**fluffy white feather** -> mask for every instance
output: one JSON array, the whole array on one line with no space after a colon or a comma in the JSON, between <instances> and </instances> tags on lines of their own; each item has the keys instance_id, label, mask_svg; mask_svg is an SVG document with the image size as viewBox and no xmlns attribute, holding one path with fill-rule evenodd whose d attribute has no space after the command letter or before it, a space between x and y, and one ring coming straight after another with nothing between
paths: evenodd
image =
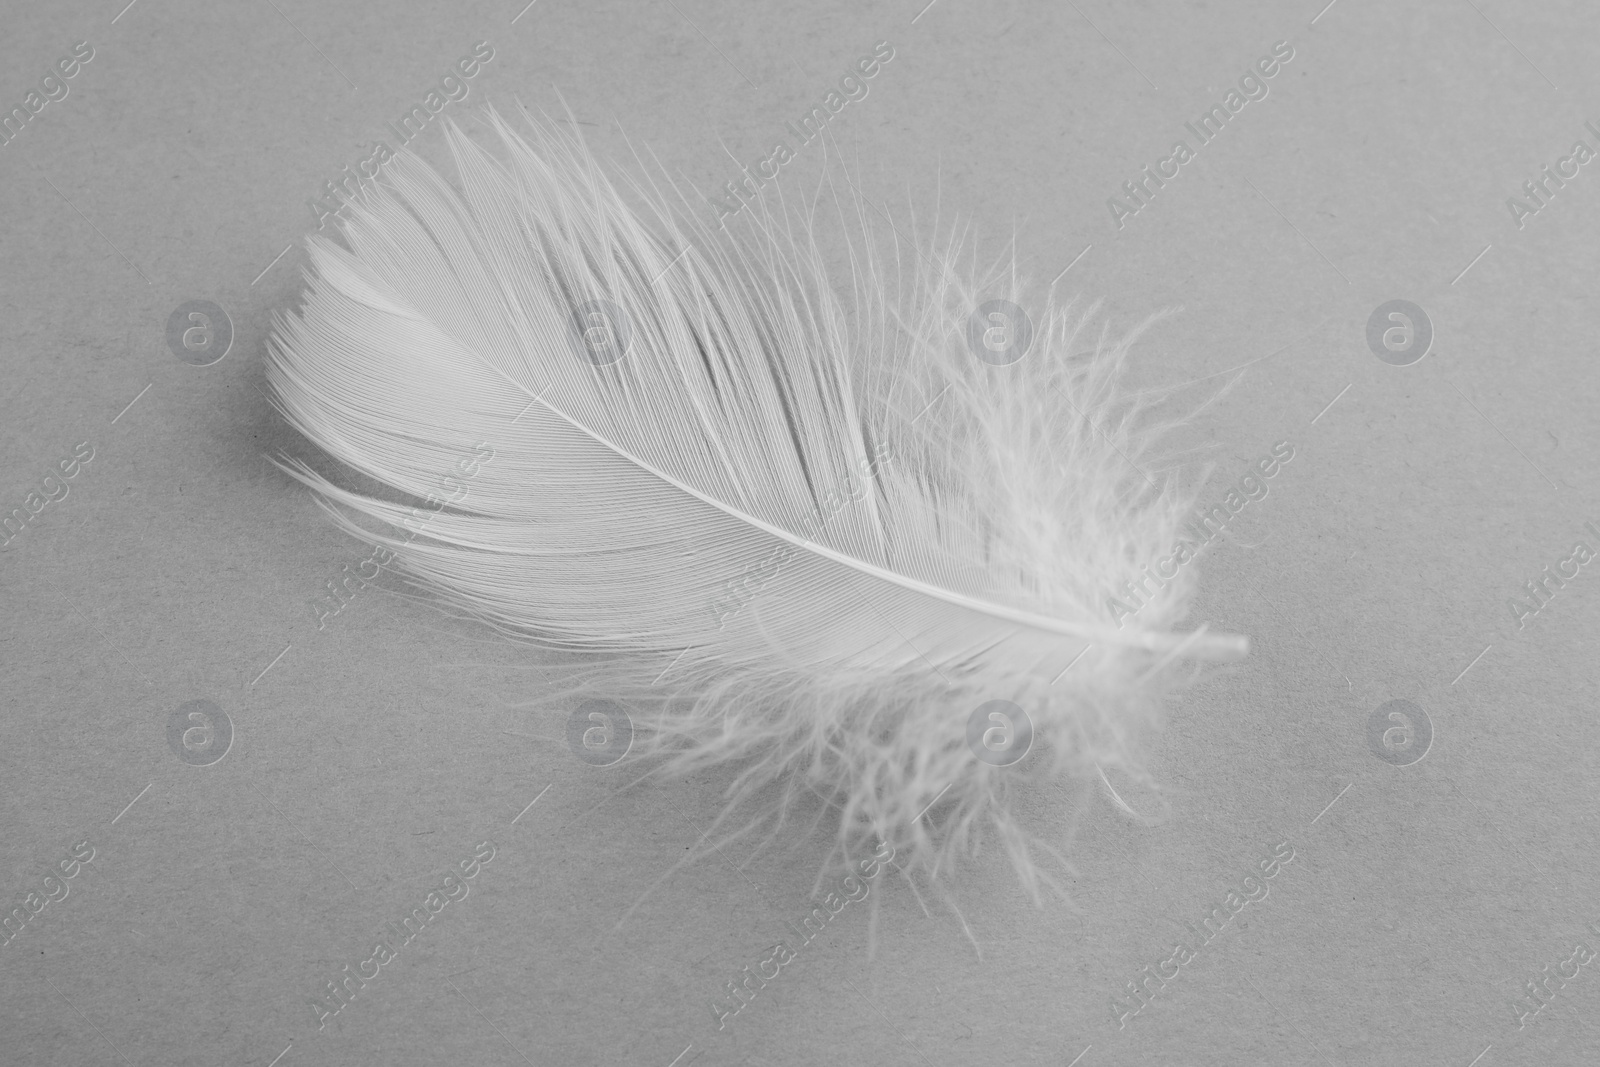
<instances>
[{"instance_id":1,"label":"fluffy white feather","mask_svg":"<svg viewBox=\"0 0 1600 1067\"><path fill-rule=\"evenodd\" d=\"M618 191L577 137L537 118L520 134L490 112L495 154L446 125L459 188L408 151L391 163L377 192L353 207L339 243L313 235L304 306L276 321L266 371L280 410L308 438L341 462L410 497L439 499L441 480L482 442L493 452L450 503L402 534L411 506L353 493L292 460L285 468L317 490L349 532L390 546L407 575L503 631L590 656L580 686L628 706L640 731L633 755L682 774L731 761L730 811L749 811L753 825L778 826L809 790L834 803L841 860L888 839L911 865L934 875L987 828L998 832L1031 893L1043 877L1010 800L1023 781L1111 765L1137 775L1140 739L1183 664L1242 656L1243 638L1177 631L1194 568L1187 568L1119 629L1106 598L1171 549L1190 498L1140 472L1159 427L1117 383L1137 331L1114 342L1053 302L1036 311L1032 350L1012 366L989 366L967 349L966 321L980 300L979 280L962 280L956 262L962 243L881 254L862 201L846 198L848 280L831 281L807 209L753 212L737 236L712 232L684 199L645 181ZM995 698L1016 702L1033 722L1036 751L1013 767L981 763L967 744L971 711ZM597 321L585 309L594 300L621 310ZM1018 291L984 288L981 295L1027 302ZM351 513L385 523L388 533L372 534Z\"/></svg>"}]
</instances>

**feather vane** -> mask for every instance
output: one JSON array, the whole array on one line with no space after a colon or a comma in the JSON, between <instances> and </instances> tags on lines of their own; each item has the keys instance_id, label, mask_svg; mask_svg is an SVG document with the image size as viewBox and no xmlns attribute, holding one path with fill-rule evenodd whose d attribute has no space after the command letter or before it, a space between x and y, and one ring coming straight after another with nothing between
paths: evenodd
<instances>
[{"instance_id":1,"label":"feather vane","mask_svg":"<svg viewBox=\"0 0 1600 1067\"><path fill-rule=\"evenodd\" d=\"M717 235L651 180L620 191L578 138L532 116L525 132L488 113L495 153L446 123L456 184L409 151L397 156L378 190L357 203L338 241L312 236L307 290L298 312L277 317L266 372L278 410L326 453L399 494L433 501L424 526L411 506L344 488L297 459L284 462L354 535L388 544L408 576L503 631L600 659L584 684L631 707L645 729L639 755L664 754L679 772L740 760L729 796L784 818L806 791L836 803L840 857L870 838L892 839L930 873L986 826L997 830L1031 891L1042 877L1009 800L1020 781L1098 763L1137 771L1138 737L1153 722L1175 664L1237 659L1243 638L1179 630L1193 568L1181 571L1120 626L1105 596L1171 548L1187 500L1170 485L1153 488L1136 462L1155 439L1119 382L1135 333L1113 342L1104 328L1082 357L1093 316L1049 303L1025 358L1002 368L976 358L963 342L977 283L960 280L956 246L891 265L869 239L846 239L847 284L835 283L806 211L755 214L743 235ZM997 766L973 755L970 713L995 698L1023 708L1050 766ZM493 458L464 476L461 456L486 444ZM850 202L858 234L871 230L860 199Z\"/></svg>"}]
</instances>

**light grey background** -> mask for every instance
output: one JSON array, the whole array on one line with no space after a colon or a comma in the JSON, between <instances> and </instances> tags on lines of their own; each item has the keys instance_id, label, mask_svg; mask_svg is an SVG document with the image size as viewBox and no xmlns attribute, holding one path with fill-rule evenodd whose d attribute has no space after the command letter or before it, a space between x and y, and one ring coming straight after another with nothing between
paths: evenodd
<instances>
[{"instance_id":1,"label":"light grey background","mask_svg":"<svg viewBox=\"0 0 1600 1067\"><path fill-rule=\"evenodd\" d=\"M1589 565L1520 630L1507 602L1600 520L1594 332L1600 165L1587 166L1519 229L1505 201L1600 121L1594 14L1579 2L991 3L523 3L71 2L0 13L0 100L9 109L80 39L96 54L0 157L0 512L16 506L82 441L95 456L0 555L0 893L9 909L79 840L96 855L0 954L0 1062L23 1064L800 1064L1581 1064L1600 1058L1600 964L1585 968L1521 1031L1511 1002L1600 925L1594 666L1600 580ZM571 108L600 154L623 158L626 134L705 189L736 177L880 40L896 54L832 126L876 203L971 220L991 255L1011 240L1035 289L1099 296L1120 325L1183 304L1140 348L1142 379L1182 382L1252 365L1183 443L1213 465L1208 504L1281 440L1296 454L1204 560L1195 620L1252 636L1252 657L1178 704L1153 763L1170 788L1171 816L1155 827L1125 818L1101 785L1072 845L1074 904L1033 908L999 856L963 873L959 916L889 872L746 1009L719 1033L707 1004L805 910L823 839L786 857L707 847L719 779L622 791L629 773L574 759L560 718L517 709L541 684L530 654L415 601L371 588L319 631L310 600L362 556L263 455L301 446L267 410L259 361L271 311L293 302L315 196L481 40L495 51L452 116L488 101ZM498 849L460 900L320 1032L307 1001L483 839ZM1270 889L1120 1031L1109 1002L1279 840L1297 850ZM1119 231L1107 204L1279 40L1296 50L1269 88ZM216 301L233 319L232 351L206 368L179 361L165 342L168 314L188 300ZM1367 349L1367 316L1391 298L1421 305L1437 333L1425 360L1395 368ZM1434 733L1425 759L1396 767L1368 749L1368 717L1392 698L1422 707ZM198 766L169 746L169 717L195 699L215 702L234 729L226 757ZM1040 826L1065 825L1066 787L1030 812Z\"/></svg>"}]
</instances>

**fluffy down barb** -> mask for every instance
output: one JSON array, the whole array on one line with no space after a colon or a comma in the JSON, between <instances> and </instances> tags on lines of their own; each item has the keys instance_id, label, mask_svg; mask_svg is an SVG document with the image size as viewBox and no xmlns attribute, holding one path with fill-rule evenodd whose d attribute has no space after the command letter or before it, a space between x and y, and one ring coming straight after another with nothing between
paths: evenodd
<instances>
[{"instance_id":1,"label":"fluffy down barb","mask_svg":"<svg viewBox=\"0 0 1600 1067\"><path fill-rule=\"evenodd\" d=\"M891 842L904 862L935 876L992 830L1037 896L1036 840L1011 815L1014 790L1028 781L1116 766L1138 775L1140 742L1184 668L1244 655L1243 637L1178 631L1194 568L1155 580L1145 568L1171 554L1190 499L1145 471L1160 427L1119 382L1132 342L1051 301L1031 319L1033 336L1022 358L1001 366L980 357L968 325L983 299L1024 300L1001 274L962 281L955 237L942 248L883 252L859 197L841 205L843 281L833 282L813 227L815 208L751 212L738 235L712 232L686 204L647 180L616 187L577 137L540 118L519 133L490 111L493 154L447 125L456 184L409 152L392 161L385 184L354 206L339 243L314 235L302 308L276 320L266 370L277 406L298 431L335 458L423 506L357 494L290 460L283 467L313 488L350 533L388 546L412 581L504 632L583 656L576 686L624 705L638 728L634 756L679 774L730 764L729 810L774 828L812 793L834 804L839 858Z\"/></svg>"}]
</instances>

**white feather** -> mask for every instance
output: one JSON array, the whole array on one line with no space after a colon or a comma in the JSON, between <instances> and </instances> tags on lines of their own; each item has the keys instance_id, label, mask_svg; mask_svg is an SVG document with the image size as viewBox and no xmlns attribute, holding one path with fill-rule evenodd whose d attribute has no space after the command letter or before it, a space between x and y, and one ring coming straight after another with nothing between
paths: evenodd
<instances>
[{"instance_id":1,"label":"white feather","mask_svg":"<svg viewBox=\"0 0 1600 1067\"><path fill-rule=\"evenodd\" d=\"M1119 629L1105 598L1171 549L1188 500L1169 485L1156 492L1138 466L1158 430L1117 384L1135 333L1112 344L1103 326L1087 358L1073 357L1087 320L1051 302L1036 316L1032 350L1012 366L989 366L967 349L965 332L979 289L955 273L960 243L921 252L889 277L859 198L849 200L848 289L836 292L806 212L753 213L741 237L717 234L652 183L632 184L633 208L576 137L534 118L523 136L490 112L502 159L446 126L460 189L408 151L389 164L379 190L354 206L339 243L311 237L309 287L298 315L279 316L268 349L267 375L280 409L298 430L337 459L401 493L424 499L481 442L494 453L412 539L397 532L411 507L342 489L295 460L286 467L330 501L393 528L378 536L330 507L351 533L388 544L409 576L502 630L572 651L603 654L583 685L628 706L641 732L635 755L665 754L679 773L739 760L729 800L781 821L808 788L838 803L838 857L855 856L875 836L930 874L985 826L998 830L1031 893L1041 876L1009 803L1020 781L1107 764L1138 774L1139 738L1176 675L1169 664L1242 656L1243 638L1176 631L1194 568L1187 568ZM967 746L968 715L993 698L1025 708L1041 750L1013 767L981 763ZM595 299L619 307L631 340L619 361L586 359L573 312Z\"/></svg>"}]
</instances>

